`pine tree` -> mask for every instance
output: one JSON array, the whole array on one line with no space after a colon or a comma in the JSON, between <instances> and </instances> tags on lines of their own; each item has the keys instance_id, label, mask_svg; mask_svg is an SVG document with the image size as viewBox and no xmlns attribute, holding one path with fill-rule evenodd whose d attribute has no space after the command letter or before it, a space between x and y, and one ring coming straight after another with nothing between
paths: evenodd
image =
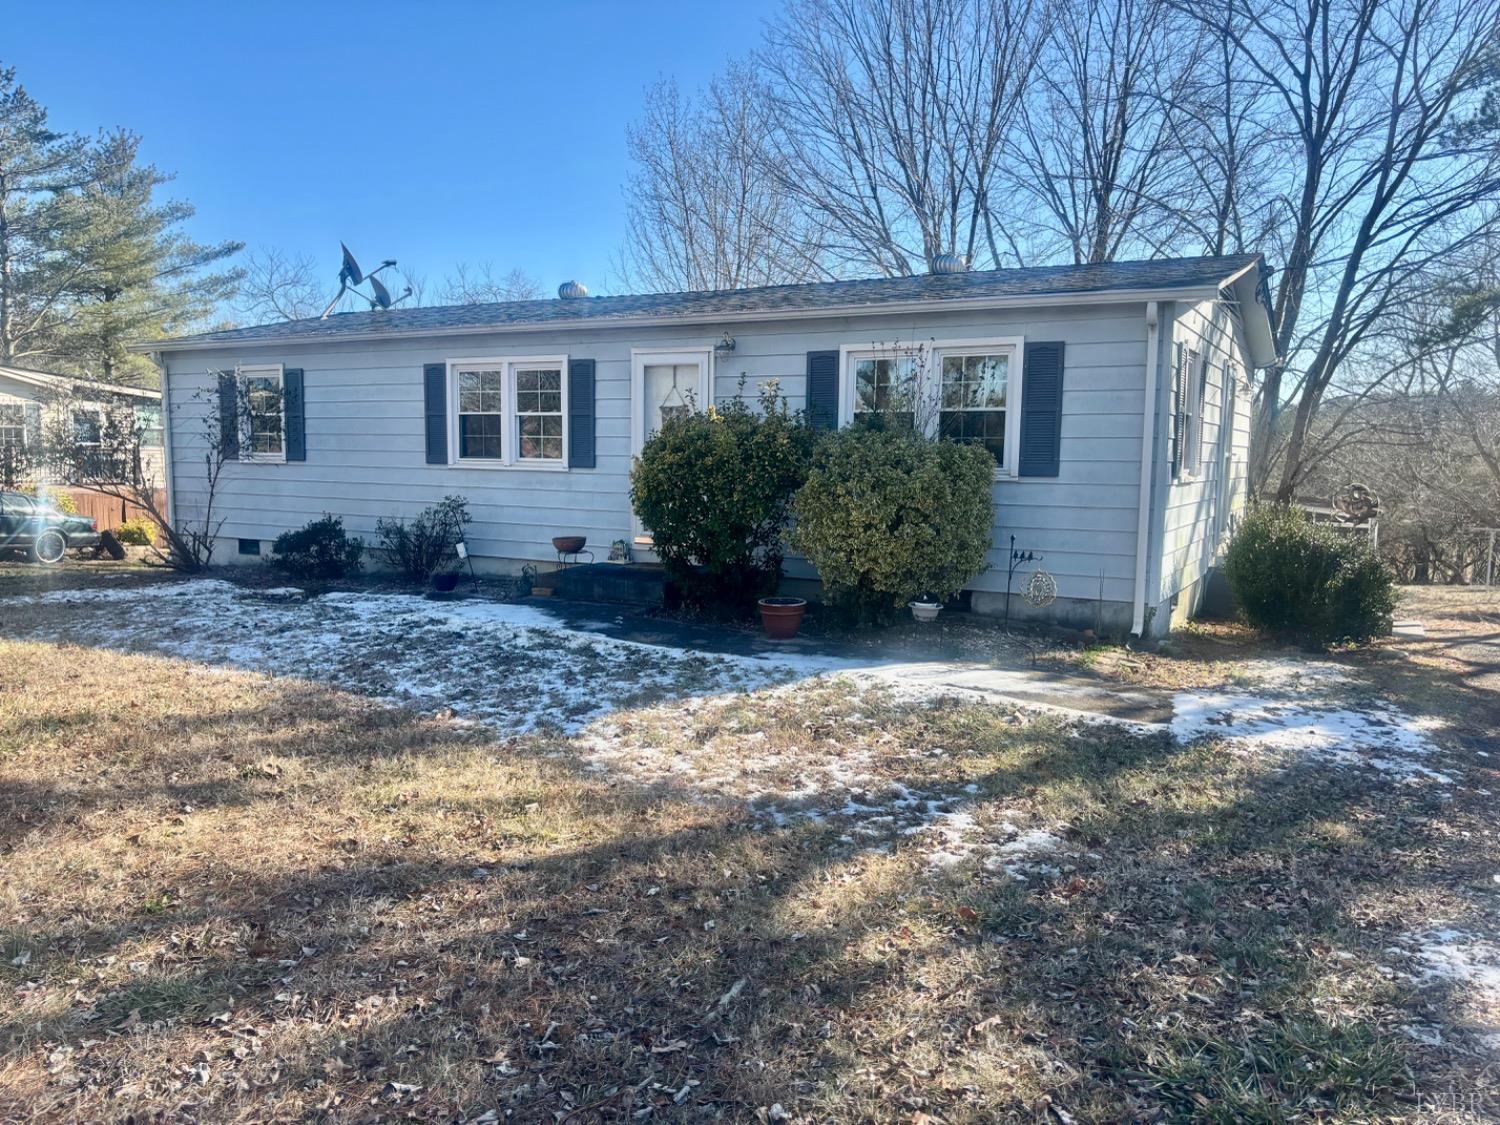
<instances>
[{"instance_id":1,"label":"pine tree","mask_svg":"<svg viewBox=\"0 0 1500 1125\"><path fill-rule=\"evenodd\" d=\"M66 200L87 179L87 147L80 137L51 129L46 112L16 81L14 68L0 68L0 363L25 363L47 354L73 272L58 250L59 241L67 236L70 222Z\"/></svg>"},{"instance_id":2,"label":"pine tree","mask_svg":"<svg viewBox=\"0 0 1500 1125\"><path fill-rule=\"evenodd\" d=\"M140 137L122 130L101 136L90 150L88 179L66 202L75 220L68 222L67 255L82 265L68 289L69 314L58 330L54 346L57 354L80 368L109 381L134 381L146 365L124 349L130 340L184 332L208 315L218 302L232 295L243 273L236 269L213 269L244 247L239 241L200 245L179 229L195 212L185 201L158 201L155 190L173 179L152 165L137 163Z\"/></svg>"}]
</instances>

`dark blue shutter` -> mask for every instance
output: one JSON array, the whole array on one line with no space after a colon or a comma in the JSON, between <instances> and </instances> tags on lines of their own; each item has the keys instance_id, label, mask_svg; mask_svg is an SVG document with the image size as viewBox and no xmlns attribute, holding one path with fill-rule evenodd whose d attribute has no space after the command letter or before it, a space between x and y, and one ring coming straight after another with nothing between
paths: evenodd
<instances>
[{"instance_id":1,"label":"dark blue shutter","mask_svg":"<svg viewBox=\"0 0 1500 1125\"><path fill-rule=\"evenodd\" d=\"M221 450L224 459L230 460L238 459L240 429L239 420L238 382L234 371L220 371L218 375L218 397Z\"/></svg>"},{"instance_id":2,"label":"dark blue shutter","mask_svg":"<svg viewBox=\"0 0 1500 1125\"><path fill-rule=\"evenodd\" d=\"M1064 346L1062 342L1027 343L1025 349L1021 404L1020 443L1018 475L1032 477L1059 476L1063 392Z\"/></svg>"},{"instance_id":3,"label":"dark blue shutter","mask_svg":"<svg viewBox=\"0 0 1500 1125\"><path fill-rule=\"evenodd\" d=\"M568 380L569 406L568 410L569 428L568 464L570 468L596 468L595 386L596 364L594 359L572 359L569 363Z\"/></svg>"},{"instance_id":4,"label":"dark blue shutter","mask_svg":"<svg viewBox=\"0 0 1500 1125\"><path fill-rule=\"evenodd\" d=\"M290 461L306 461L304 386L303 369L285 369L283 373L283 398L285 433L285 460Z\"/></svg>"},{"instance_id":5,"label":"dark blue shutter","mask_svg":"<svg viewBox=\"0 0 1500 1125\"><path fill-rule=\"evenodd\" d=\"M837 428L839 413L839 350L807 352L807 417L814 430L831 430Z\"/></svg>"},{"instance_id":6,"label":"dark blue shutter","mask_svg":"<svg viewBox=\"0 0 1500 1125\"><path fill-rule=\"evenodd\" d=\"M448 433L447 416L447 366L445 362L424 364L424 398L425 422L426 464L448 464L447 437Z\"/></svg>"}]
</instances>

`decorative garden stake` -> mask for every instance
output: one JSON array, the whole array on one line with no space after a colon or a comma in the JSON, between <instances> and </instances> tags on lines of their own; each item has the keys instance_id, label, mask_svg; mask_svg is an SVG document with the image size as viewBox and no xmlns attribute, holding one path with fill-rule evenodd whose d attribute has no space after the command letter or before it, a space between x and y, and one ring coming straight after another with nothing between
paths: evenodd
<instances>
[{"instance_id":1,"label":"decorative garden stake","mask_svg":"<svg viewBox=\"0 0 1500 1125\"><path fill-rule=\"evenodd\" d=\"M1040 561L1042 557L1029 550L1023 551L1018 551L1015 546L1016 538L1013 533L1010 537L1010 551L1006 592L1006 609L1004 623L1005 628L1009 629L1012 584L1015 571L1021 563L1026 562Z\"/></svg>"}]
</instances>

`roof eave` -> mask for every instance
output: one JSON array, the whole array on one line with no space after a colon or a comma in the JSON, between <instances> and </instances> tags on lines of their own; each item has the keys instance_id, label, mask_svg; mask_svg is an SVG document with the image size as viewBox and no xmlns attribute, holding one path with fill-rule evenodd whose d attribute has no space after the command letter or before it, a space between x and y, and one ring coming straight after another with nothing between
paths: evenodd
<instances>
[{"instance_id":1,"label":"roof eave","mask_svg":"<svg viewBox=\"0 0 1500 1125\"><path fill-rule=\"evenodd\" d=\"M1263 258L1257 254L1256 259L1225 281L1225 287L1231 291L1240 310L1249 357L1255 368L1271 367L1277 360L1275 337L1270 314L1270 301Z\"/></svg>"},{"instance_id":2,"label":"roof eave","mask_svg":"<svg viewBox=\"0 0 1500 1125\"><path fill-rule=\"evenodd\" d=\"M352 333L326 336L264 336L251 339L206 340L196 337L132 342L127 349L136 354L230 349L274 345L317 345L380 340L504 334L566 330L708 325L762 321L816 319L959 310L1093 304L1133 304L1153 300L1198 300L1216 297L1223 283L1202 286L1134 289L1099 292L994 296L775 310L752 310L674 315L560 319L550 321Z\"/></svg>"}]
</instances>

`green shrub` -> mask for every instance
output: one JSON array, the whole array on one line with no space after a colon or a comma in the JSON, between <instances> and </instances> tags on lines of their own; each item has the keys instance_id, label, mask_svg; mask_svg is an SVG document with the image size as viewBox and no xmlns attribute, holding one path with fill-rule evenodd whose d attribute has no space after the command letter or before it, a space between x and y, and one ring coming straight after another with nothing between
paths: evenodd
<instances>
[{"instance_id":1,"label":"green shrub","mask_svg":"<svg viewBox=\"0 0 1500 1125\"><path fill-rule=\"evenodd\" d=\"M816 449L807 482L794 499L796 521L790 543L818 569L827 599L864 622L888 620L918 595L948 599L985 567L993 519L993 458L977 445L932 440L908 429L856 426L825 435Z\"/></svg>"},{"instance_id":2,"label":"green shrub","mask_svg":"<svg viewBox=\"0 0 1500 1125\"><path fill-rule=\"evenodd\" d=\"M1339 642L1362 642L1389 632L1396 600L1391 575L1362 537L1346 536L1312 523L1302 510L1283 505L1263 505L1252 508L1230 544L1224 570L1247 621L1258 629L1317 648Z\"/></svg>"},{"instance_id":3,"label":"green shrub","mask_svg":"<svg viewBox=\"0 0 1500 1125\"><path fill-rule=\"evenodd\" d=\"M365 545L360 538L347 536L340 517L326 514L319 519L311 521L302 528L282 533L274 541L269 561L272 566L293 577L305 579L339 579L360 569Z\"/></svg>"},{"instance_id":4,"label":"green shrub","mask_svg":"<svg viewBox=\"0 0 1500 1125\"><path fill-rule=\"evenodd\" d=\"M804 481L815 435L800 417L790 413L771 382L762 392L758 411L739 398L725 405L670 418L645 445L631 473L631 501L639 518L652 537L654 550L691 607L734 613L744 611L756 597L774 593L780 579L784 536L793 495Z\"/></svg>"},{"instance_id":5,"label":"green shrub","mask_svg":"<svg viewBox=\"0 0 1500 1125\"><path fill-rule=\"evenodd\" d=\"M129 546L153 546L156 540L157 528L153 520L143 516L126 519L112 532L121 544Z\"/></svg>"},{"instance_id":6,"label":"green shrub","mask_svg":"<svg viewBox=\"0 0 1500 1125\"><path fill-rule=\"evenodd\" d=\"M376 523L382 551L393 565L415 581L426 582L437 570L457 563L456 544L463 539L465 527L472 521L463 496L449 495L438 504L427 507L411 520L380 518Z\"/></svg>"}]
</instances>

